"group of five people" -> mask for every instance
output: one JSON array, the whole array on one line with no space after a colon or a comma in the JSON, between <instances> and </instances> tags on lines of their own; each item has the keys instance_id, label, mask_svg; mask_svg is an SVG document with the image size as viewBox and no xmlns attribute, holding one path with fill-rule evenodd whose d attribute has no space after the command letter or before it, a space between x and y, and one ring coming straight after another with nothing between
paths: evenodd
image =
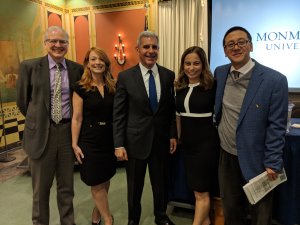
<instances>
[{"instance_id":1,"label":"group of five people","mask_svg":"<svg viewBox=\"0 0 300 225\"><path fill-rule=\"evenodd\" d=\"M68 34L60 27L52 26L45 31L44 44L48 54L44 57L22 61L17 84L17 104L21 112L25 117L24 148L30 159L33 193L32 224L37 225L49 225L49 198L51 186L55 175L57 183L57 201L61 225L75 225L73 205L74 190L73 185L73 176L74 154L80 165L80 175L83 182L90 187L95 206L92 213L92 224L97 225L102 221L107 225L114 224L114 219L108 205L108 192L111 179L116 172L116 160L125 161L127 180L128 225L138 225L141 217L141 203L145 174L148 166L153 196L155 223L159 225L174 225L167 215L169 163L170 155L176 151L178 141L182 146L188 185L195 195L195 210L193 225L209 225L213 222L209 216L211 191L218 176L226 225L246 225L247 214L251 215L252 225L270 225L272 217L272 192L256 204L250 206L242 188L245 183L262 172L267 171L269 179L274 180L283 167L282 156L287 115L288 93L286 77L278 72L260 64L249 56L253 48L251 35L244 27L232 27L226 33L223 40L224 54L229 58L230 64L218 67L212 75L204 49L196 46L186 49L182 55L177 81L174 72L158 64L159 42L158 37L155 33L148 31L141 32L137 40L138 64L124 71L120 72L116 83L111 72L111 64L106 52L94 46L87 52L82 66L65 58L68 48ZM61 104L57 105L57 73L60 77L59 92ZM60 110L60 122L53 118L58 106Z\"/></svg>"}]
</instances>

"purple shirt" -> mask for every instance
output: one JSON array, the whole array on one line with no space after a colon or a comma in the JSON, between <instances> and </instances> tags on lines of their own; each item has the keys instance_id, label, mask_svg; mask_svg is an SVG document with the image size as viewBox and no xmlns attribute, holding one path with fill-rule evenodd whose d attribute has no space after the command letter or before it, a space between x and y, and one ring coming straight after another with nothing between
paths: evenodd
<instances>
[{"instance_id":1,"label":"purple shirt","mask_svg":"<svg viewBox=\"0 0 300 225\"><path fill-rule=\"evenodd\" d=\"M68 119L71 117L70 114L70 94L69 81L67 68L65 59L60 63L62 64L61 68L62 86L62 116L64 119ZM56 64L54 60L48 55L49 66L50 76L50 86L51 94L50 92L51 102L51 113L52 111L52 106L53 108L52 101L54 91L55 83L55 78Z\"/></svg>"}]
</instances>

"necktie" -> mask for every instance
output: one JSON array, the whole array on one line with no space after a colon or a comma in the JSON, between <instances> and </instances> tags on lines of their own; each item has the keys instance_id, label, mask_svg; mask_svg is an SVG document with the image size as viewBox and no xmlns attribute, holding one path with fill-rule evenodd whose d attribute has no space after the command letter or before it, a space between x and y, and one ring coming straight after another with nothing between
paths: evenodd
<instances>
[{"instance_id":1,"label":"necktie","mask_svg":"<svg viewBox=\"0 0 300 225\"><path fill-rule=\"evenodd\" d=\"M59 123L61 121L62 117L62 105L61 86L61 72L60 70L61 64L56 64L55 79L55 86L52 101L52 112L51 110L52 119L55 123Z\"/></svg>"},{"instance_id":2,"label":"necktie","mask_svg":"<svg viewBox=\"0 0 300 225\"><path fill-rule=\"evenodd\" d=\"M154 77L152 71L153 70L149 70L148 72L150 76L149 77L149 99L151 108L153 112L155 112L158 104L157 99L157 95L155 82Z\"/></svg>"},{"instance_id":3,"label":"necktie","mask_svg":"<svg viewBox=\"0 0 300 225\"><path fill-rule=\"evenodd\" d=\"M234 76L234 78L235 80L239 78L240 72L235 70L234 70L232 72Z\"/></svg>"}]
</instances>

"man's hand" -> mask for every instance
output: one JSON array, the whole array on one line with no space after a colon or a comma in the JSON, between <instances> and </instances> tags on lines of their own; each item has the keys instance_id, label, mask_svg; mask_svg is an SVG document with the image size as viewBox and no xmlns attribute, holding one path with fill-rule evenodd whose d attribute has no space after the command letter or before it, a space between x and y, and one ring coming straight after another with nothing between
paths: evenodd
<instances>
[{"instance_id":1,"label":"man's hand","mask_svg":"<svg viewBox=\"0 0 300 225\"><path fill-rule=\"evenodd\" d=\"M128 159L127 152L125 148L123 147L119 147L121 148L115 148L115 156L116 156L118 161L125 161L123 160L127 161Z\"/></svg>"},{"instance_id":2,"label":"man's hand","mask_svg":"<svg viewBox=\"0 0 300 225\"><path fill-rule=\"evenodd\" d=\"M273 180L277 179L278 175L275 171L269 168L266 168L267 173L269 180L273 181Z\"/></svg>"}]
</instances>

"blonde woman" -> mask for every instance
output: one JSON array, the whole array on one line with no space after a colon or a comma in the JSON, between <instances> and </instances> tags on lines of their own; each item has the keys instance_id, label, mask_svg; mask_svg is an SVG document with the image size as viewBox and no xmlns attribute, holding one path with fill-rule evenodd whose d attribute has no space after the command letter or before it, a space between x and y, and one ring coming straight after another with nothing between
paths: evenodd
<instances>
[{"instance_id":1,"label":"blonde woman","mask_svg":"<svg viewBox=\"0 0 300 225\"><path fill-rule=\"evenodd\" d=\"M101 218L105 223L105 225L109 225L113 224L113 218L110 211L108 203L108 192L111 178L116 172L116 159L114 155L113 138L112 129L113 101L115 90L115 82L111 73L111 64L106 53L101 49L93 47L86 53L84 61L84 73L80 81L74 86L73 101L72 136L72 146L76 157L79 163L81 179L84 183L91 187L92 196L96 206L93 211L92 216L92 225L97 225L101 223Z\"/></svg>"}]
</instances>

